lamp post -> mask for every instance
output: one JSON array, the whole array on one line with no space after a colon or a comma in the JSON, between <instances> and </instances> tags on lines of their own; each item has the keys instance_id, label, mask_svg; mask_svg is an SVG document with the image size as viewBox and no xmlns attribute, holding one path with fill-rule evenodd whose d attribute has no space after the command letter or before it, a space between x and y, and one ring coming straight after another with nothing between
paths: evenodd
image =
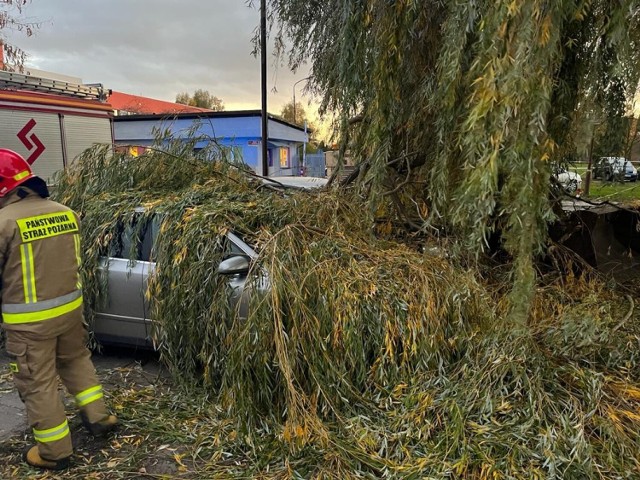
<instances>
[{"instance_id":1,"label":"lamp post","mask_svg":"<svg viewBox=\"0 0 640 480\"><path fill-rule=\"evenodd\" d=\"M297 125L296 109L296 105L295 88L297 84L303 81L309 80L312 77L308 76L295 82L293 86L293 123Z\"/></svg>"},{"instance_id":2,"label":"lamp post","mask_svg":"<svg viewBox=\"0 0 640 480\"><path fill-rule=\"evenodd\" d=\"M262 176L268 176L268 123L267 100L267 59L266 52L267 46L266 23L266 0L261 0L260 15L260 45L261 67L261 156Z\"/></svg>"}]
</instances>

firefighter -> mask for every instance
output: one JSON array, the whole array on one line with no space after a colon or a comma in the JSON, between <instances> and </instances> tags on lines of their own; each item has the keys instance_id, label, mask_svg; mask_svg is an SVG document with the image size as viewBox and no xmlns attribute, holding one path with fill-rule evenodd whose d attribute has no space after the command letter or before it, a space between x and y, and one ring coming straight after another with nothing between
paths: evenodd
<instances>
[{"instance_id":1,"label":"firefighter","mask_svg":"<svg viewBox=\"0 0 640 480\"><path fill-rule=\"evenodd\" d=\"M44 469L61 470L68 467L73 447L64 408L58 389L58 376L75 400L85 427L95 436L102 436L115 428L118 419L106 411L102 387L98 381L86 344L87 336L83 316L83 304L79 271L81 253L78 217L71 209L48 199L49 193L45 182L33 174L28 163L18 153L0 148L0 277L2 324L6 334L6 348L16 387L25 405L36 444L25 452L24 459L30 465Z\"/></svg>"}]
</instances>

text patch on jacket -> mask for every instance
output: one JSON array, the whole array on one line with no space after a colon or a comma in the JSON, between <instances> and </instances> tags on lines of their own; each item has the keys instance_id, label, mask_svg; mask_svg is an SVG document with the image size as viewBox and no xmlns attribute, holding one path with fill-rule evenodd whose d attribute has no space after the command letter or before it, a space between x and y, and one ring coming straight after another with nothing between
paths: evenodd
<instances>
[{"instance_id":1,"label":"text patch on jacket","mask_svg":"<svg viewBox=\"0 0 640 480\"><path fill-rule=\"evenodd\" d=\"M32 241L78 231L78 226L72 212L58 212L31 217L16 220L20 231L21 238L24 243Z\"/></svg>"}]
</instances>

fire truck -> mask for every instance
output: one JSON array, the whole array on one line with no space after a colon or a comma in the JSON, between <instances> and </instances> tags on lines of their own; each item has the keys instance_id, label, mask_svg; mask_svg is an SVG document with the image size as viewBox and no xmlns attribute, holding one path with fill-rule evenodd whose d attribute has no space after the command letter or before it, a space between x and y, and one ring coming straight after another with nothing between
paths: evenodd
<instances>
[{"instance_id":1,"label":"fire truck","mask_svg":"<svg viewBox=\"0 0 640 480\"><path fill-rule=\"evenodd\" d=\"M30 164L35 174L50 183L54 174L69 165L85 150L95 144L113 144L113 109L106 101L108 92L103 89L101 85L84 85L4 71L0 71L0 147L14 150L23 156Z\"/></svg>"}]
</instances>

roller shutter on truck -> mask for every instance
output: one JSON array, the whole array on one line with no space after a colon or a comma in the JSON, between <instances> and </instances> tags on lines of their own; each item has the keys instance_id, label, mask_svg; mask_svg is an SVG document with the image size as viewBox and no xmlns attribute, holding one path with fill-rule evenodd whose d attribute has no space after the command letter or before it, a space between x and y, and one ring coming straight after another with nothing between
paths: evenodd
<instances>
[{"instance_id":1,"label":"roller shutter on truck","mask_svg":"<svg viewBox=\"0 0 640 480\"><path fill-rule=\"evenodd\" d=\"M79 155L87 149L97 143L106 144L113 144L110 119L104 118L97 118L83 117L65 116L63 120L66 140L66 151L69 162L73 161Z\"/></svg>"},{"instance_id":2,"label":"roller shutter on truck","mask_svg":"<svg viewBox=\"0 0 640 480\"><path fill-rule=\"evenodd\" d=\"M69 165L86 149L96 144L113 144L113 131L112 127L113 111L109 104L102 102L25 92L0 90L0 147L14 150L23 156L30 163L34 173L50 183L54 174Z\"/></svg>"}]
</instances>

